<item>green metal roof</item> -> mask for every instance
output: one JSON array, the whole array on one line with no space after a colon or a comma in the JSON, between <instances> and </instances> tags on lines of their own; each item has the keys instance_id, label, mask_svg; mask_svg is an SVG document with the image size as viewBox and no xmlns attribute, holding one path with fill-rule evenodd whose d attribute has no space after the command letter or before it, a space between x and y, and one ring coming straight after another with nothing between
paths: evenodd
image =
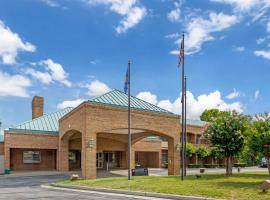
<instances>
[{"instance_id":1,"label":"green metal roof","mask_svg":"<svg viewBox=\"0 0 270 200\"><path fill-rule=\"evenodd\" d=\"M190 125L202 127L206 125L207 123L203 121L199 120L189 119L187 119L187 124Z\"/></svg>"},{"instance_id":2,"label":"green metal roof","mask_svg":"<svg viewBox=\"0 0 270 200\"><path fill-rule=\"evenodd\" d=\"M51 134L55 135L58 134L59 128L59 119L74 109L69 107L49 114L46 114L40 117L9 128L9 131L16 132L30 132L40 134ZM112 91L88 101L89 102L117 107L127 107L128 103L128 97L125 93L118 90L112 90ZM134 109L141 110L145 111L171 115L176 115L171 112L161 108L157 106L142 100L135 97L131 96L131 108ZM199 120L189 120L188 118L187 123L189 125L200 126L204 126L206 123ZM0 141L4 139L0 132Z\"/></svg>"},{"instance_id":3,"label":"green metal roof","mask_svg":"<svg viewBox=\"0 0 270 200\"><path fill-rule=\"evenodd\" d=\"M111 91L93 99L88 101L90 102L102 104L106 104L111 106L120 107L128 107L128 95L118 90L113 90ZM157 106L140 99L133 96L132 95L130 100L131 108L132 109L141 110L151 112L161 113L165 114L176 115L171 112L161 108Z\"/></svg>"},{"instance_id":4,"label":"green metal roof","mask_svg":"<svg viewBox=\"0 0 270 200\"><path fill-rule=\"evenodd\" d=\"M24 132L28 131L34 133L39 133L54 134L58 134L59 126L58 120L61 118L72 110L74 108L68 107L68 108L62 109L52 113L43 115L43 116L37 118L23 123L10 128L9 129L10 131L19 132Z\"/></svg>"}]
</instances>

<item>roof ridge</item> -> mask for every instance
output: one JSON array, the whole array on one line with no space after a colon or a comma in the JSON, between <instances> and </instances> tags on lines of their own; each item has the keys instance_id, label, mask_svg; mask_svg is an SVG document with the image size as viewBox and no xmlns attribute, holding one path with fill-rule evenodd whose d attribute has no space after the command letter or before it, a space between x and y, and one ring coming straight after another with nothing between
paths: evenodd
<instances>
[{"instance_id":1,"label":"roof ridge","mask_svg":"<svg viewBox=\"0 0 270 200\"><path fill-rule=\"evenodd\" d=\"M114 91L117 91L117 89L112 89L114 90L110 90L110 91L103 94L99 96L97 96L93 98L88 100L89 101L93 101L98 98L101 98L106 95Z\"/></svg>"},{"instance_id":2,"label":"roof ridge","mask_svg":"<svg viewBox=\"0 0 270 200\"><path fill-rule=\"evenodd\" d=\"M154 109L160 110L156 112L163 112L168 114L172 114L175 115L174 113L170 111L160 107L154 104L150 103L135 96L131 95L131 99L132 97L135 101L132 102L135 104L137 104L136 101L139 101L147 105L143 109L147 110L147 106L151 111L151 106L153 110ZM114 89L110 91L101 95L90 100L87 101L92 102L96 102L102 100L102 98L104 98L111 94L111 93L116 92L121 93L119 94L123 95L127 96L128 95L124 92L118 89ZM125 107L127 106L125 105L124 105Z\"/></svg>"},{"instance_id":3,"label":"roof ridge","mask_svg":"<svg viewBox=\"0 0 270 200\"><path fill-rule=\"evenodd\" d=\"M151 105L159 108L163 110L172 114L175 114L173 113L172 112L162 108L156 105L146 101L135 96L131 95L131 97L132 97L139 100ZM127 94L119 90L115 89L115 90L125 94Z\"/></svg>"}]
</instances>

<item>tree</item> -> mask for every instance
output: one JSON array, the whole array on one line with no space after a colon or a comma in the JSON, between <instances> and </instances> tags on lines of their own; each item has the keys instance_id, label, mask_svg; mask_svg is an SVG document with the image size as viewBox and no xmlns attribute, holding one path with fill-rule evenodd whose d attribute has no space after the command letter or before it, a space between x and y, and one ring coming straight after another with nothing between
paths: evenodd
<instances>
[{"instance_id":1,"label":"tree","mask_svg":"<svg viewBox=\"0 0 270 200\"><path fill-rule=\"evenodd\" d=\"M193 145L194 144L188 143L186 145L186 157L191 158L189 157L193 157L192 156L195 152L195 150Z\"/></svg>"},{"instance_id":2,"label":"tree","mask_svg":"<svg viewBox=\"0 0 270 200\"><path fill-rule=\"evenodd\" d=\"M224 156L223 157L223 152L221 152L218 148L212 147L210 150L210 155L214 160L216 163L220 158L221 160Z\"/></svg>"},{"instance_id":3,"label":"tree","mask_svg":"<svg viewBox=\"0 0 270 200\"><path fill-rule=\"evenodd\" d=\"M207 148L205 146L201 145L200 146L196 148L195 153L200 161L201 162L202 162L202 158L203 159L208 156L209 156L209 152Z\"/></svg>"},{"instance_id":4,"label":"tree","mask_svg":"<svg viewBox=\"0 0 270 200\"><path fill-rule=\"evenodd\" d=\"M244 145L244 135L246 119L242 116L236 113L237 112L233 112L229 115L221 115L219 116L209 124L205 131L205 137L209 139L211 143L211 145L221 152L222 152L225 158L226 174L228 175L232 174L233 161L233 157L237 155L242 149Z\"/></svg>"},{"instance_id":5,"label":"tree","mask_svg":"<svg viewBox=\"0 0 270 200\"><path fill-rule=\"evenodd\" d=\"M250 129L248 129L248 133L249 137L248 138L248 142L247 142L249 147L255 154L256 155L260 154L264 156L265 157L267 161L269 175L270 173L270 122L268 121L258 120L260 121L253 121Z\"/></svg>"},{"instance_id":6,"label":"tree","mask_svg":"<svg viewBox=\"0 0 270 200\"><path fill-rule=\"evenodd\" d=\"M270 122L270 113L266 112L262 114L256 114L255 117L256 121L266 121Z\"/></svg>"},{"instance_id":7,"label":"tree","mask_svg":"<svg viewBox=\"0 0 270 200\"><path fill-rule=\"evenodd\" d=\"M217 109L206 109L202 114L200 117L201 120L204 121L209 122L213 122L217 117L224 116L229 116L230 114L230 112L226 111L221 111Z\"/></svg>"}]
</instances>

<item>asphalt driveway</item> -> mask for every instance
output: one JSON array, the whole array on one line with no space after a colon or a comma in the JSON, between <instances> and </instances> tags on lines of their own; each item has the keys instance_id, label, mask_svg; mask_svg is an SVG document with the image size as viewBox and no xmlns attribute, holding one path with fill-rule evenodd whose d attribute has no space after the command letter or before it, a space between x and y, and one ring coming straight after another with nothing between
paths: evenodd
<instances>
[{"instance_id":1,"label":"asphalt driveway","mask_svg":"<svg viewBox=\"0 0 270 200\"><path fill-rule=\"evenodd\" d=\"M57 189L50 188L49 186L46 186L55 181L67 179L69 175L50 173L40 175L36 174L34 175L24 174L16 176L11 175L9 176L0 176L0 200L16 200L18 199L23 200L27 200L31 199L33 200L38 199L38 200L42 199L71 200L77 199L84 200L108 200L106 199L115 200L123 200L127 199L134 200L142 199L151 200L157 200L157 198L143 197L137 197L128 195L116 194L111 194L98 192L84 191L73 190ZM41 185L46 185L44 186L41 187Z\"/></svg>"}]
</instances>

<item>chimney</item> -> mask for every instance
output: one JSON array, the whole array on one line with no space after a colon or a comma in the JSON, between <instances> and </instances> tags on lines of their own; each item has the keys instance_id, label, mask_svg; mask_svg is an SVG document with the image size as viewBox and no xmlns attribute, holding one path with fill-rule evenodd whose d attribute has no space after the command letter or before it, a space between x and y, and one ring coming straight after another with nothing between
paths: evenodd
<instances>
[{"instance_id":1,"label":"chimney","mask_svg":"<svg viewBox=\"0 0 270 200\"><path fill-rule=\"evenodd\" d=\"M32 100L32 119L38 118L39 117L43 115L43 114L44 98L39 96L34 96Z\"/></svg>"}]
</instances>

